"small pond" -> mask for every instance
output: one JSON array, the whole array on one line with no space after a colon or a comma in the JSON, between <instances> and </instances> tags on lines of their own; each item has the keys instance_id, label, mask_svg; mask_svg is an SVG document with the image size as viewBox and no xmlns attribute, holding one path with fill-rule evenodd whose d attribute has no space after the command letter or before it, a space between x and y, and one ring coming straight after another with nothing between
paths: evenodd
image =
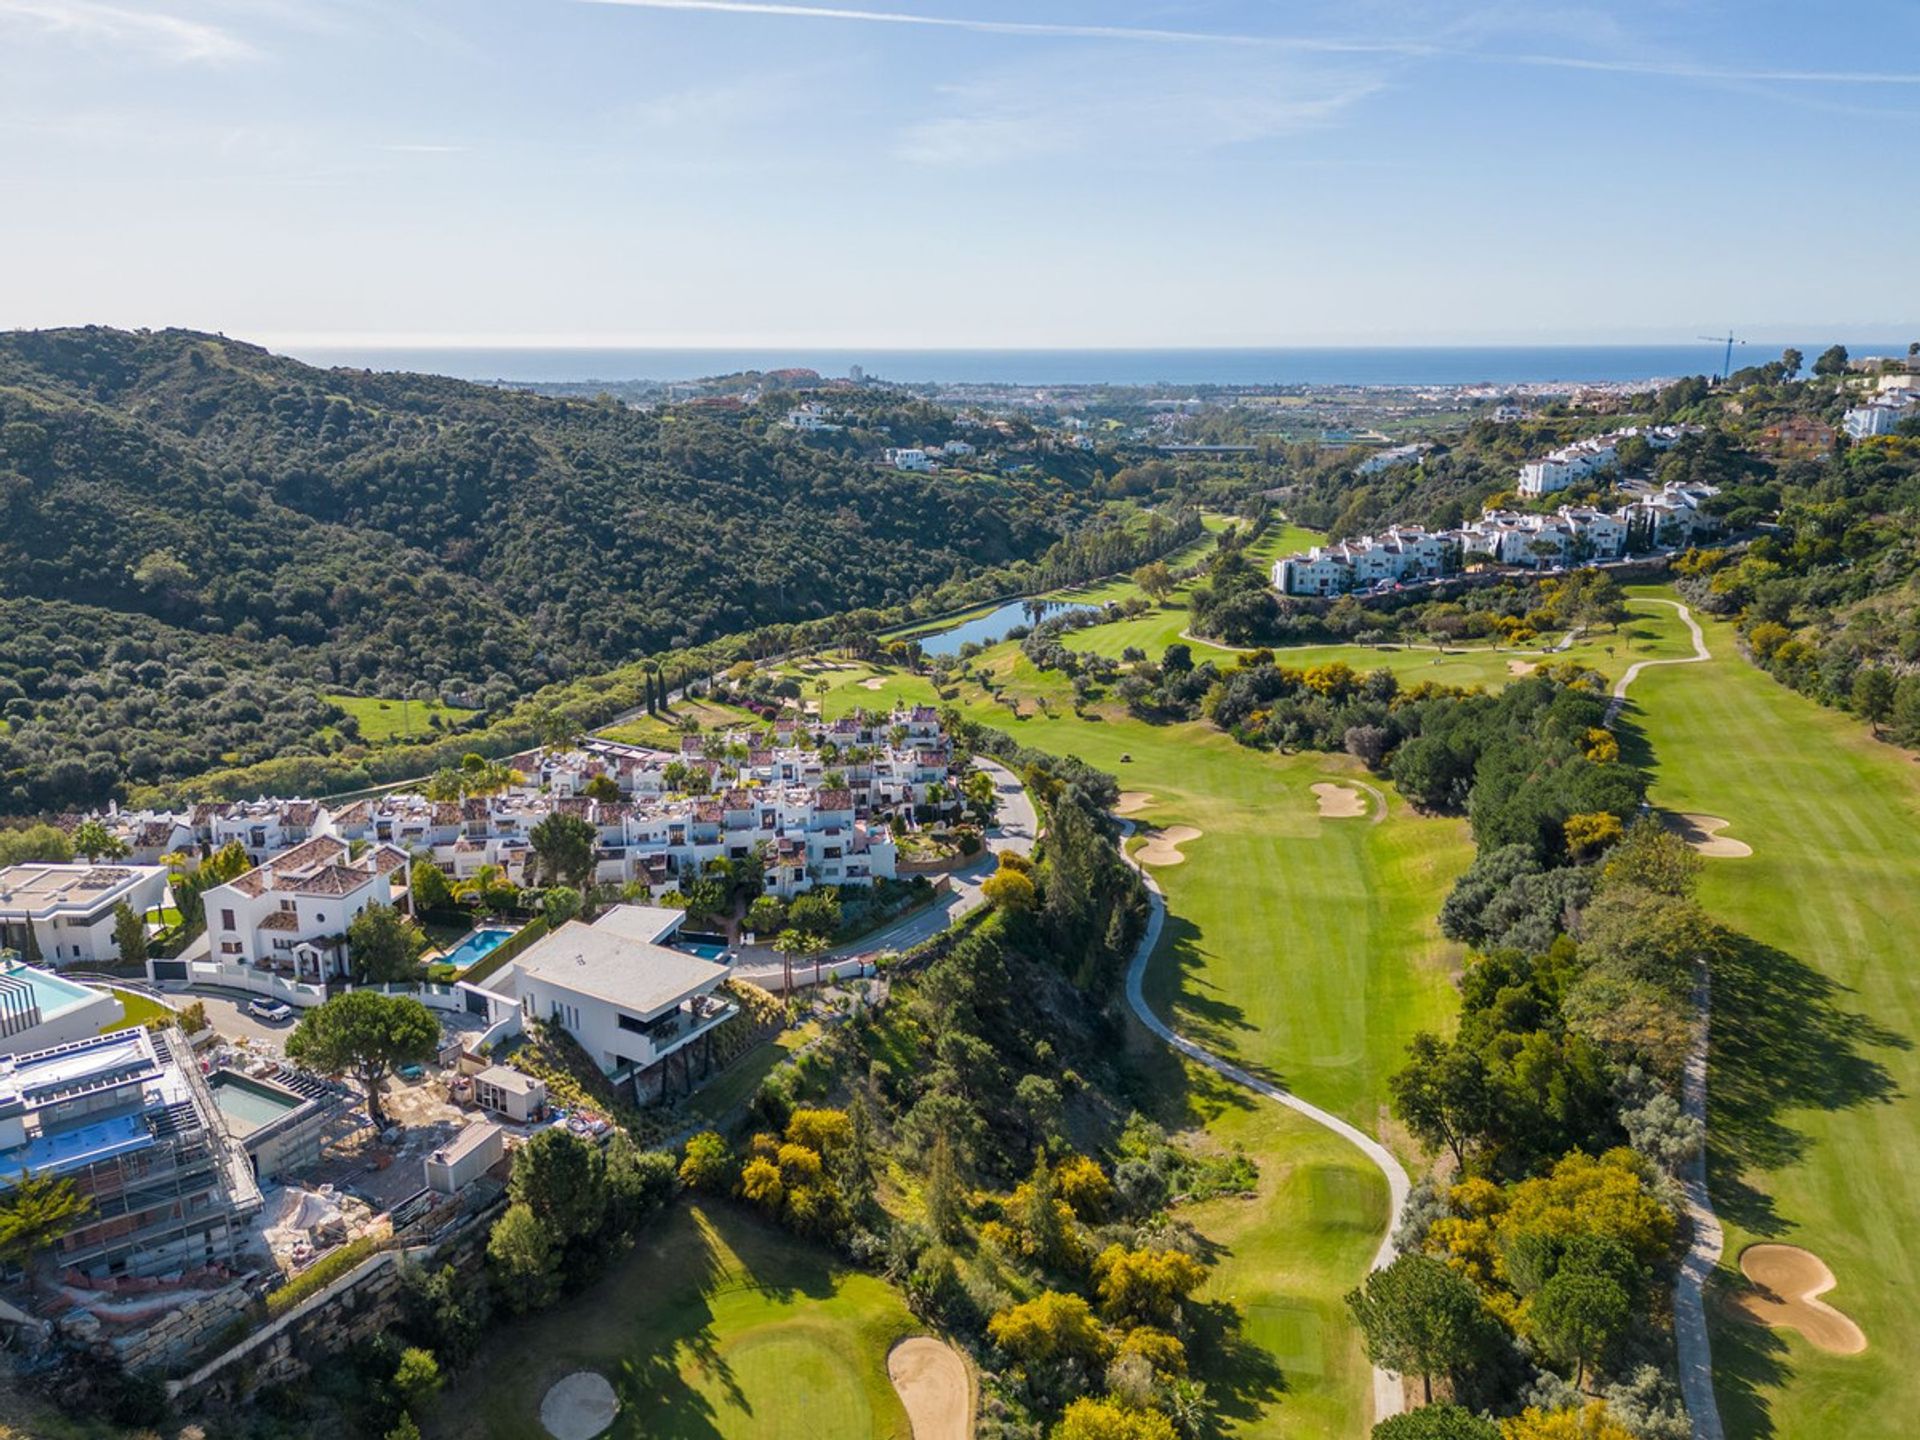
<instances>
[{"instance_id":1,"label":"small pond","mask_svg":"<svg viewBox=\"0 0 1920 1440\"><path fill-rule=\"evenodd\" d=\"M1022 626L1030 627L1039 620L1070 611L1094 609L1099 607L1071 602L1035 600L1021 600L1003 605L987 614L966 621L947 630L918 638L923 650L929 656L955 656L963 645L970 643L986 646L1004 638L1011 629Z\"/></svg>"}]
</instances>

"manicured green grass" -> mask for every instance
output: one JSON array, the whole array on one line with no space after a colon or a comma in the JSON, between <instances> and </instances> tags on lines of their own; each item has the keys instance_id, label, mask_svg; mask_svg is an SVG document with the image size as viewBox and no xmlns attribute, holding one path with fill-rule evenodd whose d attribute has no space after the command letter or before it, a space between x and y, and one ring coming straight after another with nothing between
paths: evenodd
<instances>
[{"instance_id":1,"label":"manicured green grass","mask_svg":"<svg viewBox=\"0 0 1920 1440\"><path fill-rule=\"evenodd\" d=\"M1154 798L1142 821L1200 828L1203 837L1182 847L1189 862L1155 871L1171 907L1162 948L1148 977L1149 1001L1191 1037L1370 1129L1386 1133L1384 1083L1414 1029L1450 1025L1456 951L1439 938L1434 920L1446 889L1472 856L1461 821L1417 816L1393 796L1388 819L1320 820L1311 784L1358 774L1345 756L1282 756L1247 749L1205 724L1147 725L1110 706L1091 719L1072 715L1070 687L1003 643L975 661L1021 700L1021 720L969 682L960 685L959 709L1041 750L1075 754ZM1148 1094L1169 1124L1203 1126L1215 1144L1242 1143L1263 1173L1260 1199L1211 1201L1190 1213L1206 1239L1224 1248L1208 1294L1246 1310L1246 1342L1213 1365L1209 1380L1228 1403L1232 1434L1252 1436L1354 1435L1363 1429L1370 1373L1343 1310L1343 1295L1363 1276L1385 1222L1385 1183L1357 1151L1293 1113L1175 1067ZM832 673L825 712L931 698L928 681L864 668ZM884 680L879 692L858 684L871 673Z\"/></svg>"},{"instance_id":2,"label":"manicured green grass","mask_svg":"<svg viewBox=\"0 0 1920 1440\"><path fill-rule=\"evenodd\" d=\"M549 1440L537 1417L548 1386L576 1369L598 1370L615 1385L622 1409L608 1436L621 1440L910 1440L909 1422L886 1374L886 1354L899 1339L922 1330L893 1289L873 1276L840 1269L821 1248L773 1228L731 1205L682 1202L658 1219L646 1238L593 1288L530 1320L495 1324L482 1362L469 1367L436 1405L425 1428L431 1436L515 1440Z\"/></svg>"},{"instance_id":3,"label":"manicured green grass","mask_svg":"<svg viewBox=\"0 0 1920 1440\"><path fill-rule=\"evenodd\" d=\"M421 737L435 733L430 719L438 718L441 731L455 731L479 711L441 704L437 701L409 701L328 693L324 698L358 721L359 737L367 743L381 743L394 738Z\"/></svg>"},{"instance_id":4,"label":"manicured green grass","mask_svg":"<svg viewBox=\"0 0 1920 1440\"><path fill-rule=\"evenodd\" d=\"M1839 1282L1824 1298L1863 1326L1870 1348L1855 1358L1825 1355L1791 1332L1757 1330L1710 1302L1717 1387L1730 1437L1909 1436L1920 1413L1920 1226L1915 1225L1920 1176L1920 969L1912 961L1920 920L1920 776L1911 757L1871 739L1858 721L1787 691L1737 655L1730 626L1704 621L1712 663L1646 671L1634 684L1630 739L1651 746L1657 805L1728 818L1726 835L1752 845L1753 857L1709 859L1700 892L1709 911L1748 939L1717 971L1710 1087L1710 1186L1727 1238L1719 1291L1737 1285L1740 1249L1762 1239L1802 1245L1825 1259Z\"/></svg>"},{"instance_id":5,"label":"manicured green grass","mask_svg":"<svg viewBox=\"0 0 1920 1440\"><path fill-rule=\"evenodd\" d=\"M683 1107L690 1120L705 1124L717 1124L748 1101L768 1074L819 1033L818 1024L810 1022L804 1025L783 1030L736 1058L724 1071L686 1100Z\"/></svg>"},{"instance_id":6,"label":"manicured green grass","mask_svg":"<svg viewBox=\"0 0 1920 1440\"><path fill-rule=\"evenodd\" d=\"M629 744L672 750L678 749L682 723L691 718L704 731L723 730L738 726L757 726L762 723L753 713L741 707L705 699L683 699L659 716L644 715L620 725L607 727L595 733L608 739Z\"/></svg>"},{"instance_id":7,"label":"manicured green grass","mask_svg":"<svg viewBox=\"0 0 1920 1440\"><path fill-rule=\"evenodd\" d=\"M1224 1435L1240 1440L1277 1440L1281 1437L1364 1436L1371 1371L1343 1300L1364 1275L1386 1222L1389 1199L1384 1178L1360 1153L1320 1126L1180 1060L1137 1025L1131 1028L1134 1054L1145 1076L1143 1105L1172 1128L1205 1127L1195 1144L1244 1151L1258 1166L1257 1190L1252 1197L1224 1196L1178 1209L1209 1245L1212 1267L1193 1307L1195 1371L1217 1406Z\"/></svg>"},{"instance_id":8,"label":"manicured green grass","mask_svg":"<svg viewBox=\"0 0 1920 1440\"><path fill-rule=\"evenodd\" d=\"M124 1013L121 1021L102 1030L102 1034L146 1025L150 1021L171 1019L175 1013L172 1009L159 1001L140 993L118 987L111 987L114 995L122 1004Z\"/></svg>"}]
</instances>

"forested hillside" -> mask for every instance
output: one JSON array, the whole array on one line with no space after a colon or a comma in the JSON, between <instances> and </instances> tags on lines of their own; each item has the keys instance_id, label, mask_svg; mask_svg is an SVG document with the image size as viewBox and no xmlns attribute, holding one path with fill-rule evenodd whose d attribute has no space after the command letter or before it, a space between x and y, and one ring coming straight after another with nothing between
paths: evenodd
<instances>
[{"instance_id":1,"label":"forested hillside","mask_svg":"<svg viewBox=\"0 0 1920 1440\"><path fill-rule=\"evenodd\" d=\"M0 812L96 804L124 782L174 779L309 743L330 692L447 697L493 709L548 682L758 626L896 604L956 576L1039 557L1096 508L1094 476L908 475L768 429L759 417L563 400L427 376L316 369L219 336L86 329L0 334Z\"/></svg>"}]
</instances>

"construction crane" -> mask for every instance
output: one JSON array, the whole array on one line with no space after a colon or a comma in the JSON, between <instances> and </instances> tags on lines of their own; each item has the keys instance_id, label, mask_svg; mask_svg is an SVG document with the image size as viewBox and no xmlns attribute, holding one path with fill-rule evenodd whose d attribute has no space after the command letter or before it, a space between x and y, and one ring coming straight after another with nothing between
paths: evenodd
<instances>
[{"instance_id":1,"label":"construction crane","mask_svg":"<svg viewBox=\"0 0 1920 1440\"><path fill-rule=\"evenodd\" d=\"M1747 341L1735 338L1730 330L1728 336L1724 337L1725 355L1722 373L1715 378L1722 380L1731 379L1731 353L1734 345L1745 345ZM1700 336L1699 339L1717 344L1722 343L1722 337L1714 336Z\"/></svg>"}]
</instances>

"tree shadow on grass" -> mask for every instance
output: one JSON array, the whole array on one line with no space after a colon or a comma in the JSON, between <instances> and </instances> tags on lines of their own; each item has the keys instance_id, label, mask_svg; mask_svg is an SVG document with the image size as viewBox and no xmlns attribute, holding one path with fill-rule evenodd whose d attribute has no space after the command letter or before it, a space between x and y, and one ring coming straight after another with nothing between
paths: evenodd
<instances>
[{"instance_id":1,"label":"tree shadow on grass","mask_svg":"<svg viewBox=\"0 0 1920 1440\"><path fill-rule=\"evenodd\" d=\"M1622 708L1613 725L1613 732L1620 748L1622 763L1641 769L1651 776L1657 777L1659 767L1656 755L1639 720L1639 706L1630 698Z\"/></svg>"},{"instance_id":2,"label":"tree shadow on grass","mask_svg":"<svg viewBox=\"0 0 1920 1440\"><path fill-rule=\"evenodd\" d=\"M1715 1289L1708 1298L1715 1394L1727 1434L1769 1440L1776 1434L1767 1393L1789 1383L1793 1375L1786 1342L1778 1331L1731 1312L1726 1296L1718 1288L1727 1279L1724 1272L1716 1276Z\"/></svg>"},{"instance_id":3,"label":"tree shadow on grass","mask_svg":"<svg viewBox=\"0 0 1920 1440\"><path fill-rule=\"evenodd\" d=\"M1728 935L1726 948L1715 962L1708 1136L1711 1193L1718 1212L1756 1234L1777 1234L1786 1228L1767 1196L1744 1179L1749 1170L1772 1170L1801 1161L1807 1151L1808 1137L1791 1122L1796 1109L1841 1110L1901 1098L1893 1078L1872 1050L1910 1050L1912 1041L1844 1003L1851 991L1787 952L1742 935Z\"/></svg>"},{"instance_id":4,"label":"tree shadow on grass","mask_svg":"<svg viewBox=\"0 0 1920 1440\"><path fill-rule=\"evenodd\" d=\"M1219 987L1202 977L1206 961L1202 948L1202 931L1193 921L1170 913L1165 918L1156 966L1171 966L1178 979L1169 1010L1161 1015L1189 1039L1238 1062L1239 1057L1231 1052L1234 1032L1252 1032L1255 1028L1240 1006L1224 998Z\"/></svg>"},{"instance_id":5,"label":"tree shadow on grass","mask_svg":"<svg viewBox=\"0 0 1920 1440\"><path fill-rule=\"evenodd\" d=\"M1235 1306L1223 1301L1189 1303L1185 1314L1192 1327L1194 1353L1207 1357L1202 1371L1208 1394L1223 1430L1256 1420L1288 1390L1287 1378L1276 1357L1244 1335L1242 1315Z\"/></svg>"}]
</instances>

